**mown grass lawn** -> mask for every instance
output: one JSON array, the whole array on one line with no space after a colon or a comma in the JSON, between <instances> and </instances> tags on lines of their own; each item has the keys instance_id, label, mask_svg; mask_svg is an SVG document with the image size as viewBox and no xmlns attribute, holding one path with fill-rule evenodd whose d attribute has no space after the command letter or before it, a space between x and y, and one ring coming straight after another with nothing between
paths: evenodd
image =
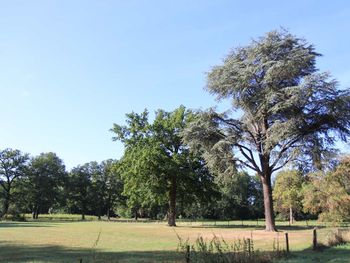
<instances>
[{"instance_id":1,"label":"mown grass lawn","mask_svg":"<svg viewBox=\"0 0 350 263\"><path fill-rule=\"evenodd\" d=\"M251 221L246 221L241 227L241 221L221 222L214 223L190 222L179 223L179 227L173 228L168 227L163 223L131 223L92 221L61 222L57 221L40 221L36 222L0 222L0 262L78 262L82 258L84 262L166 262L183 261L184 256L176 251L178 243L177 234L184 239L188 238L193 242L199 235L209 240L215 235L223 238L230 243L239 238L248 238L253 237L255 249L266 250L272 250L274 241L279 240L279 245L282 250L285 245L283 232L275 233L264 232L262 221L258 227ZM296 225L292 227L284 226L279 222L281 231L289 231L290 247L292 251L301 251L310 247L312 239L312 230L301 225ZM326 239L330 229L324 227L318 231L319 239ZM343 252L350 256L350 250L346 247Z\"/></svg>"}]
</instances>

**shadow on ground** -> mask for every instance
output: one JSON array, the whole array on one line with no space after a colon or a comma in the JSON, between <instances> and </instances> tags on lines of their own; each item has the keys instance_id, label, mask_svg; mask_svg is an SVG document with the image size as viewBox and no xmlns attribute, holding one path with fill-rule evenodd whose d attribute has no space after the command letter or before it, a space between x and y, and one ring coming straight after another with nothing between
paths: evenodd
<instances>
[{"instance_id":1,"label":"shadow on ground","mask_svg":"<svg viewBox=\"0 0 350 263\"><path fill-rule=\"evenodd\" d=\"M77 263L82 261L83 263L92 262L100 263L104 262L108 263L109 262L184 262L185 257L182 253L174 251L136 251L114 252L106 252L93 249L77 248L72 248L60 246L36 246L20 245L9 242L0 242L0 262L73 262Z\"/></svg>"},{"instance_id":2,"label":"shadow on ground","mask_svg":"<svg viewBox=\"0 0 350 263\"><path fill-rule=\"evenodd\" d=\"M56 223L48 222L43 224L42 222L20 222L2 221L4 222L0 222L0 228L4 228L21 227L32 227L36 228L46 227L53 227L58 225L58 223Z\"/></svg>"},{"instance_id":3,"label":"shadow on ground","mask_svg":"<svg viewBox=\"0 0 350 263\"><path fill-rule=\"evenodd\" d=\"M136 251L114 252L107 252L91 249L77 248L73 248L58 246L31 246L14 244L10 242L0 242L0 262L68 262L84 262L82 263L92 262L98 263L119 262L185 262L185 258L184 254L174 251ZM333 262L344 263L349 262L350 254L349 248L340 246L341 247L335 247L316 252L309 249L297 252L293 252L288 258L284 258L273 262L280 263Z\"/></svg>"},{"instance_id":4,"label":"shadow on ground","mask_svg":"<svg viewBox=\"0 0 350 263\"><path fill-rule=\"evenodd\" d=\"M208 225L202 224L204 225L195 225L191 226L191 225L186 226L182 225L177 227L197 228L223 228L228 229L226 228L233 229L238 229L257 230L264 230L265 228L265 226L244 225L226 225L222 224L212 225ZM309 230L314 228L314 226L299 226L293 225L295 226L277 226L277 230L280 231L286 231ZM323 226L319 226L316 228L321 229L319 228L324 228Z\"/></svg>"},{"instance_id":5,"label":"shadow on ground","mask_svg":"<svg viewBox=\"0 0 350 263\"><path fill-rule=\"evenodd\" d=\"M313 251L312 249L306 249L302 251L292 252L291 255L286 258L283 258L273 262L278 263L312 263L316 262L323 263L350 263L350 246L338 246L329 248L321 249L317 251Z\"/></svg>"}]
</instances>

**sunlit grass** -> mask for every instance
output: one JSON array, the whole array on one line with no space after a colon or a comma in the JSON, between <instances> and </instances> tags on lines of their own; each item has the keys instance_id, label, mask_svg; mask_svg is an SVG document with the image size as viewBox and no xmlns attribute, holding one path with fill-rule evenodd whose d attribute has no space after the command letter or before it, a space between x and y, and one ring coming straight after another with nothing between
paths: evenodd
<instances>
[{"instance_id":1,"label":"sunlit grass","mask_svg":"<svg viewBox=\"0 0 350 263\"><path fill-rule=\"evenodd\" d=\"M47 221L11 222L0 222L0 262L14 261L21 262L25 261L46 262L75 262L82 257L86 262L92 259L111 262L112 259L121 262L138 262L145 258L149 261L158 261L182 259L180 254L176 252L178 241L177 235L192 242L199 236L209 240L215 235L223 238L229 242L241 238L253 238L254 248L266 251L272 250L274 241L278 241L281 250L285 247L284 230L289 232L290 247L291 251L300 251L311 246L312 242L312 227L306 228L300 221L291 227L285 222L278 222L280 233L271 233L263 231L263 222L249 221L244 221L242 226L242 221L227 221L213 222L209 221L189 222L179 222L177 228L169 228L164 222L132 223L97 221L68 221L62 222L51 219ZM326 240L328 233L332 230L329 228L319 228L318 233L319 240ZM56 218L68 217L76 219L76 215L61 215ZM94 244L100 232L100 237L95 247Z\"/></svg>"}]
</instances>

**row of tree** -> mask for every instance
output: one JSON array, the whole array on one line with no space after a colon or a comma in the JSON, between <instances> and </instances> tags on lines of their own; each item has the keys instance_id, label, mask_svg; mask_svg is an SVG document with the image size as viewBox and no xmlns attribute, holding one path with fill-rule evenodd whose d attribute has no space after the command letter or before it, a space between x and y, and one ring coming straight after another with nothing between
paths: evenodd
<instances>
[{"instance_id":1,"label":"row of tree","mask_svg":"<svg viewBox=\"0 0 350 263\"><path fill-rule=\"evenodd\" d=\"M218 219L259 218L263 216L262 206L261 185L256 177L252 177L244 172L239 172L234 176L229 177L225 175L214 177L205 167L201 161L193 157L189 159L179 157L178 164L174 163L167 164L165 160L156 155L152 155L153 161L149 162L149 155L134 152L138 157L138 164L127 154L119 161L108 160L100 163L92 162L77 166L67 171L62 160L55 153L43 153L38 156L32 157L17 150L5 149L0 152L0 193L1 207L0 211L2 217L18 217L24 213L31 213L34 219L38 218L40 214L53 213L66 213L81 214L83 220L88 215L105 216L109 218L117 215L127 217L148 217L154 219L161 219L168 218L169 224L175 225L175 217L192 218L213 218ZM168 174L177 170L184 170L180 173L176 172L177 179L175 189L170 189L171 178ZM171 197L172 191L176 192L175 196ZM141 151L151 150L146 147ZM172 170L166 165L173 165Z\"/></svg>"},{"instance_id":2,"label":"row of tree","mask_svg":"<svg viewBox=\"0 0 350 263\"><path fill-rule=\"evenodd\" d=\"M10 213L16 215L27 212L32 213L34 219L37 219L40 213L57 212L81 213L83 220L86 214L94 214L98 216L105 215L109 216L111 211L113 211L115 203L122 200L123 184L120 177L116 171L116 163L112 160L108 160L101 163L91 162L74 168L68 173L63 162L55 153L43 153L38 156L32 158L27 154L23 154L19 150L5 149L0 152L0 197L2 200L1 215L5 216Z\"/></svg>"}]
</instances>

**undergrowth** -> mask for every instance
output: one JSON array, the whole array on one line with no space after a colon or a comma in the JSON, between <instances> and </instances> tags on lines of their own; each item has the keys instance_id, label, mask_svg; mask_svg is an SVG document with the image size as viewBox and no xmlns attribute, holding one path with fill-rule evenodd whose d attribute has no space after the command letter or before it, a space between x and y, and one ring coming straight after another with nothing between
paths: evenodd
<instances>
[{"instance_id":1,"label":"undergrowth","mask_svg":"<svg viewBox=\"0 0 350 263\"><path fill-rule=\"evenodd\" d=\"M185 240L176 233L179 241L177 250L184 255L186 262L201 262L205 263L209 262L226 263L266 263L270 262L274 259L282 257L286 255L285 251L280 249L276 242L273 243L273 252L264 252L254 249L254 242L252 238L235 239L232 244L214 234L212 239L207 240L200 236L191 244L188 239Z\"/></svg>"}]
</instances>

